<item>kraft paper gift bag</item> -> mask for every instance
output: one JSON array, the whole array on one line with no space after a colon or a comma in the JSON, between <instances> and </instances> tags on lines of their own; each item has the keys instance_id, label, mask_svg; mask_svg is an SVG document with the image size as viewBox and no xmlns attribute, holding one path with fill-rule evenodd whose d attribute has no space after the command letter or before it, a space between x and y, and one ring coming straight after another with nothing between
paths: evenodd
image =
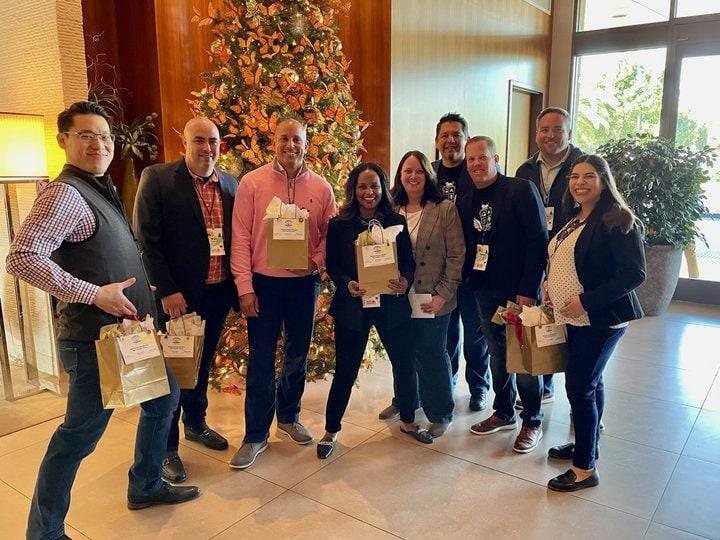
<instances>
[{"instance_id":1,"label":"kraft paper gift bag","mask_svg":"<svg viewBox=\"0 0 720 540\"><path fill-rule=\"evenodd\" d=\"M172 372L180 389L193 389L197 386L198 376L202 356L204 341L205 323L196 313L190 313L167 322L166 327L167 335L161 336L160 341L164 358L168 367Z\"/></svg>"},{"instance_id":2,"label":"kraft paper gift bag","mask_svg":"<svg viewBox=\"0 0 720 540\"><path fill-rule=\"evenodd\" d=\"M100 330L101 339L95 341L98 364L102 400L104 408L109 409L132 406L169 394L170 390L165 363L160 351L156 334L144 331L126 335L113 334L112 330L121 325L107 325Z\"/></svg>"},{"instance_id":3,"label":"kraft paper gift bag","mask_svg":"<svg viewBox=\"0 0 720 540\"><path fill-rule=\"evenodd\" d=\"M395 240L396 236L402 231L402 225L384 229L377 220L371 220L367 231L361 232L355 242L355 253L359 287L366 291L364 295L369 296L380 294L394 294L387 284L389 280L399 278L397 247Z\"/></svg>"},{"instance_id":4,"label":"kraft paper gift bag","mask_svg":"<svg viewBox=\"0 0 720 540\"><path fill-rule=\"evenodd\" d=\"M269 268L276 269L301 270L307 270L309 265L309 212L305 209L299 208L293 203L284 203L277 197L273 197L266 209L265 219L267 224L266 232L267 263Z\"/></svg>"}]
</instances>

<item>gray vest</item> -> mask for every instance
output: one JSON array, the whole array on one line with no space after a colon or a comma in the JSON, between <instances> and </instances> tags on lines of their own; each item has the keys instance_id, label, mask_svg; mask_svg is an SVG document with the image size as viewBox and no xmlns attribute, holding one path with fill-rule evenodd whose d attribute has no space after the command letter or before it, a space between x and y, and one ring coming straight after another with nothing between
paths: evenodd
<instances>
[{"instance_id":1,"label":"gray vest","mask_svg":"<svg viewBox=\"0 0 720 540\"><path fill-rule=\"evenodd\" d=\"M51 259L74 277L99 286L136 277L135 285L123 290L125 295L137 309L139 316L149 315L156 318L156 309L154 299L135 239L115 192L115 204L80 177L78 169L66 166L57 179L77 189L95 215L96 227L94 234L88 239L80 242L65 242L51 255ZM120 320L92 305L58 301L56 326L57 340L92 341L98 339L100 327Z\"/></svg>"}]
</instances>

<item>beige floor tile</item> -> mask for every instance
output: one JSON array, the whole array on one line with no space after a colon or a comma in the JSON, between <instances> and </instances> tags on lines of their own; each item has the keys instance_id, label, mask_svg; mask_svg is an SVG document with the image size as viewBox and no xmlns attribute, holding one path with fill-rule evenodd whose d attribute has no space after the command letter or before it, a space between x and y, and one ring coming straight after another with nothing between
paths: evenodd
<instances>
[{"instance_id":1,"label":"beige floor tile","mask_svg":"<svg viewBox=\"0 0 720 540\"><path fill-rule=\"evenodd\" d=\"M42 441L48 441L62 420L58 418L31 427L0 437L0 456L35 444Z\"/></svg>"},{"instance_id":2,"label":"beige floor tile","mask_svg":"<svg viewBox=\"0 0 720 540\"><path fill-rule=\"evenodd\" d=\"M46 391L37 394L21 398L11 402L0 400L0 436L20 430L54 419L64 416L66 407L66 399Z\"/></svg>"},{"instance_id":3,"label":"beige floor tile","mask_svg":"<svg viewBox=\"0 0 720 540\"><path fill-rule=\"evenodd\" d=\"M709 538L720 538L720 475L720 465L682 456L679 461L655 514L652 521L671 527L676 528Z\"/></svg>"},{"instance_id":4,"label":"beige floor tile","mask_svg":"<svg viewBox=\"0 0 720 540\"><path fill-rule=\"evenodd\" d=\"M680 368L692 371L700 371L707 374L714 374L720 366L720 356L711 353L714 345L720 341L720 328L698 325L690 325L684 326L680 323L674 323L671 327L678 327L682 329L682 333L674 337L665 336L663 341L652 341L653 338L644 333L638 333L633 336L626 336L620 342L615 352L616 356L630 361L654 364Z\"/></svg>"},{"instance_id":5,"label":"beige floor tile","mask_svg":"<svg viewBox=\"0 0 720 540\"><path fill-rule=\"evenodd\" d=\"M319 538L331 540L372 539L388 539L397 537L300 495L288 491L234 525L215 538L225 540L240 538L257 539L268 538L285 538L315 540Z\"/></svg>"},{"instance_id":6,"label":"beige floor tile","mask_svg":"<svg viewBox=\"0 0 720 540\"><path fill-rule=\"evenodd\" d=\"M189 469L194 471L192 482L201 488L202 494L198 499L180 505L155 507L133 512L126 508L127 461L126 467L108 467L106 473L94 483L78 486L73 492L73 502L67 521L91 538L103 539L116 538L210 538L224 530L283 492L283 488L241 471L229 471L227 465L189 449L184 452L184 459Z\"/></svg>"},{"instance_id":7,"label":"beige floor tile","mask_svg":"<svg viewBox=\"0 0 720 540\"><path fill-rule=\"evenodd\" d=\"M651 523L644 540L701 540L704 538L684 531L668 527L655 523Z\"/></svg>"},{"instance_id":8,"label":"beige floor tile","mask_svg":"<svg viewBox=\"0 0 720 540\"><path fill-rule=\"evenodd\" d=\"M720 374L715 379L715 380L709 392L705 402L702 407L705 409L720 412Z\"/></svg>"},{"instance_id":9,"label":"beige floor tile","mask_svg":"<svg viewBox=\"0 0 720 540\"><path fill-rule=\"evenodd\" d=\"M381 433L351 451L297 486L294 490L304 495L394 534L408 538L437 538L440 530L444 538L475 538L480 532L487 537L504 537L510 530L515 537L552 538L641 538L647 526L647 521L574 497L550 493L543 487L402 441Z\"/></svg>"},{"instance_id":10,"label":"beige floor tile","mask_svg":"<svg viewBox=\"0 0 720 540\"><path fill-rule=\"evenodd\" d=\"M720 465L720 412L706 410L702 410L700 414L682 453L686 456L712 462L716 464Z\"/></svg>"},{"instance_id":11,"label":"beige floor tile","mask_svg":"<svg viewBox=\"0 0 720 540\"><path fill-rule=\"evenodd\" d=\"M25 532L30 503L29 498L19 493L3 482L0 482L0 510L0 529L2 537L9 540L19 540L25 538Z\"/></svg>"},{"instance_id":12,"label":"beige floor tile","mask_svg":"<svg viewBox=\"0 0 720 540\"><path fill-rule=\"evenodd\" d=\"M708 324L715 325L720 324L720 311L717 306L713 305L700 304L685 302L679 302L673 301L670 305L667 311L661 318L699 324Z\"/></svg>"}]
</instances>

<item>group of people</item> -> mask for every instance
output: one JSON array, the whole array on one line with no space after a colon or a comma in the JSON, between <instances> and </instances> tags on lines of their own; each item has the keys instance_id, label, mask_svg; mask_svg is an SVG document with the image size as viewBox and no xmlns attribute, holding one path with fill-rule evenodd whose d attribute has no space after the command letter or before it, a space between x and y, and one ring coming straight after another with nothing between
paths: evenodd
<instances>
[{"instance_id":1,"label":"group of people","mask_svg":"<svg viewBox=\"0 0 720 540\"><path fill-rule=\"evenodd\" d=\"M471 411L485 410L491 381L495 396L492 415L470 429L481 436L517 428L517 409L522 423L513 447L519 454L533 451L542 437L542 403L553 399L552 377L507 373L504 326L490 322L498 307L512 301L523 306L552 305L556 322L566 324L569 355L565 376L576 441L549 449L549 458L573 461L571 469L548 482L550 490L571 491L596 485L599 429L604 403L602 371L629 321L643 316L633 290L645 279L641 226L620 195L604 158L584 154L571 144L570 116L563 108L545 108L537 118L537 151L511 178L501 173L495 143L488 135L471 137L464 117L448 112L437 124L435 143L441 159L431 163L421 151L407 151L398 165L392 189L381 166L364 161L347 178L345 199L338 212L331 185L305 165L306 129L300 117L281 118L275 130L272 161L237 180L216 168L221 138L214 122L200 117L188 121L183 132L184 158L171 163L151 166L143 171L130 225L107 171L115 149L110 117L97 103L77 102L59 114L57 140L67 157L60 176L41 192L10 248L7 270L57 298L57 342L59 357L70 378L66 416L52 437L39 472L28 521L27 538L65 538L64 521L76 472L102 436L113 411L103 408L94 342L101 327L125 317L153 316L159 324L194 310L206 321L204 346L196 388L179 390L172 372L168 370L170 394L142 403L127 496L129 509L188 501L201 494L196 486L180 486L188 475L178 451L180 417L186 438L218 451L229 447L225 438L206 424L208 374L227 313L235 308L247 319L249 350L246 379L244 440L230 461L230 468L247 469L267 447L271 425L276 416L278 431L300 445L313 444L313 435L299 422L300 406L321 274L326 270L336 287L330 310L335 322L336 366L327 402L325 432L317 445L318 459L332 455L372 326L376 329L392 364L394 396L379 418L399 418L401 431L428 445L446 433L452 421L461 350L465 359ZM279 269L268 263L266 209L274 197L307 211L307 269ZM355 240L375 225L403 227L395 239L398 274L387 283L387 294L369 295L358 279ZM282 372L276 381L275 356L281 329L284 342ZM420 427L414 417L420 406L431 424Z\"/></svg>"}]
</instances>

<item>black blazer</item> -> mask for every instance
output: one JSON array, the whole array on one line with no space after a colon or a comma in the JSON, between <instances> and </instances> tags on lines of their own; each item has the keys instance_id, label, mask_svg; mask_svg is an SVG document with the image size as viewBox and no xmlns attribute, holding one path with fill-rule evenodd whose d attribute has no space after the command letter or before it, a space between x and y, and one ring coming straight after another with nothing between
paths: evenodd
<instances>
[{"instance_id":1,"label":"black blazer","mask_svg":"<svg viewBox=\"0 0 720 540\"><path fill-rule=\"evenodd\" d=\"M493 228L491 233L489 261L485 271L489 289L493 289L495 296L513 300L518 295L530 297L538 297L547 258L547 234L544 210L537 188L527 180L508 177L498 173L494 200L499 202L493 209ZM459 196L456 202L462 225L466 244L466 257L463 275L465 281L470 278L476 254L473 221L473 194L477 189L473 188Z\"/></svg>"},{"instance_id":2,"label":"black blazer","mask_svg":"<svg viewBox=\"0 0 720 540\"><path fill-rule=\"evenodd\" d=\"M634 290L645 280L646 272L642 233L639 227L635 226L625 233L617 224L621 211L616 205L601 201L590 215L576 242L574 257L577 274L585 292L580 295L580 301L587 312L592 325L610 326L643 317L643 312Z\"/></svg>"},{"instance_id":3,"label":"black blazer","mask_svg":"<svg viewBox=\"0 0 720 540\"><path fill-rule=\"evenodd\" d=\"M151 283L157 287L156 295L158 299L178 292L183 294L188 304L195 309L202 299L209 266L210 248L201 208L185 161L182 159L171 163L152 165L143 170L135 202L133 217L133 226L142 248ZM225 261L228 278L232 279L229 263L231 240L233 203L238 183L237 179L217 169L223 208L223 231L226 256ZM237 305L237 294L233 300Z\"/></svg>"},{"instance_id":4,"label":"black blazer","mask_svg":"<svg viewBox=\"0 0 720 540\"><path fill-rule=\"evenodd\" d=\"M337 216L329 222L326 244L326 269L336 288L329 311L337 324L356 330L361 330L363 326L363 311L361 297L351 297L347 287L349 281L357 279L354 241L361 232L367 228L358 217L350 219ZM395 212L378 218L383 227L401 224L405 226L397 238L398 269L408 282L408 288L413 282L415 265L412 253L412 247L405 219ZM386 319L386 327L393 327L409 319L411 310L407 294L398 296L390 295L382 295L380 308L367 308L380 312Z\"/></svg>"}]
</instances>

